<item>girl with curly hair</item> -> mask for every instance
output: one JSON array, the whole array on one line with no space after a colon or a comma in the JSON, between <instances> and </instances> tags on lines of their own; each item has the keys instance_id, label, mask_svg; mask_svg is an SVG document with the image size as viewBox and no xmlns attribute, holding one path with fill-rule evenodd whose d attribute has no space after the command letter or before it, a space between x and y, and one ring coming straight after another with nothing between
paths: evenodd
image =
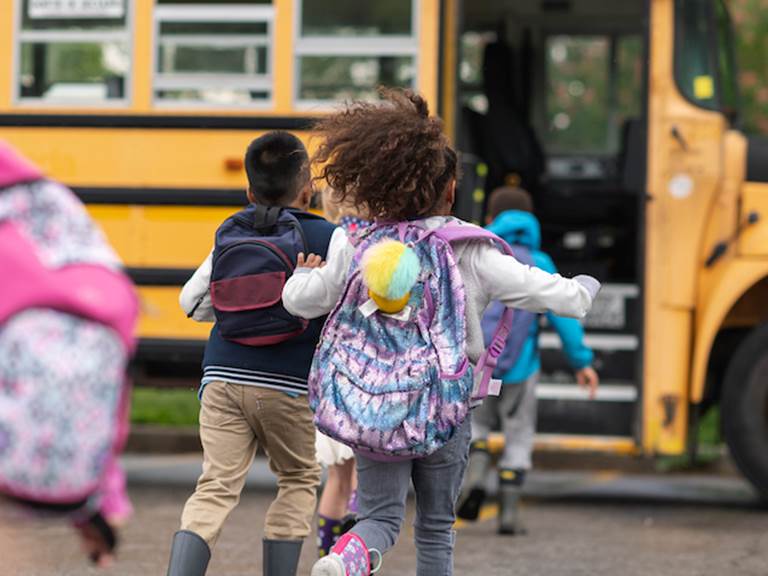
<instances>
[{"instance_id":1,"label":"girl with curly hair","mask_svg":"<svg viewBox=\"0 0 768 576\"><path fill-rule=\"evenodd\" d=\"M320 174L341 200L362 208L375 223L351 243L341 229L334 233L325 264L316 255L300 256L297 269L283 290L283 304L291 314L310 319L332 312L316 355L311 380L315 385L316 422L328 405L338 406L343 418L353 409L369 420L370 427L355 425L336 429L338 436L358 434L350 443L357 454L359 522L313 567L312 576L366 576L381 567L381 556L395 544L405 515L408 489L412 480L416 496L415 538L418 576L450 576L453 572L455 506L468 458L471 420L466 417L474 369L442 373L444 357L480 365L484 350L481 315L491 300L538 313L551 308L558 315L585 317L600 286L591 276L568 279L525 266L501 250L482 230L450 216L454 198L458 163L437 117L430 117L425 99L408 91L384 91L384 104L356 103L319 123L322 142L314 159L321 167ZM406 458L383 458L365 442L409 442L420 429L380 433L382 422L394 421L394 412L408 412L412 405L354 405L363 389L374 389L382 382L392 391L400 372L407 378L440 371L437 382L446 393L465 402L453 412L436 412L435 420L453 419L449 433L432 448ZM398 342L416 342L420 350L436 350L440 343L439 370L426 371L412 362L420 352L408 347L393 354ZM447 229L457 232L468 240L431 242L431 235ZM347 362L324 363L317 359L343 353L348 354ZM368 300L358 308L356 299ZM333 433L333 424L324 428Z\"/></svg>"}]
</instances>

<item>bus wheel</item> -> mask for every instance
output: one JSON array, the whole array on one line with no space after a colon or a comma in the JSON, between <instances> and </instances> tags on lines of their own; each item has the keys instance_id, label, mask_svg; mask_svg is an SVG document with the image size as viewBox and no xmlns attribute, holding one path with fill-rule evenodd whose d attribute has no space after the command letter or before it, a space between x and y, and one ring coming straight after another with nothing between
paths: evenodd
<instances>
[{"instance_id":1,"label":"bus wheel","mask_svg":"<svg viewBox=\"0 0 768 576\"><path fill-rule=\"evenodd\" d=\"M756 488L764 500L768 500L768 324L763 324L752 331L742 342L730 361L724 383L721 406L724 437L737 466L744 475Z\"/></svg>"}]
</instances>

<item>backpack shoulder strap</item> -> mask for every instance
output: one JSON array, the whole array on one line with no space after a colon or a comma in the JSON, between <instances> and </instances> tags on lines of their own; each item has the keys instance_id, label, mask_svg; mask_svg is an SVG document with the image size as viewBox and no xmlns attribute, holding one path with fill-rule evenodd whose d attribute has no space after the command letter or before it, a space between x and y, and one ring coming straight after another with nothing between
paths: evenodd
<instances>
[{"instance_id":1,"label":"backpack shoulder strap","mask_svg":"<svg viewBox=\"0 0 768 576\"><path fill-rule=\"evenodd\" d=\"M490 342L484 353L480 357L475 368L476 378L475 387L473 391L472 400L476 402L480 401L489 395L497 396L500 392L500 383L492 381L492 376L499 359L505 348L512 326L515 313L512 308L505 308L500 320L497 325ZM449 243L470 240L489 240L497 244L501 251L508 255L514 256L512 248L502 239L489 231L474 225L464 225L456 223L450 223L429 232Z\"/></svg>"},{"instance_id":2,"label":"backpack shoulder strap","mask_svg":"<svg viewBox=\"0 0 768 576\"><path fill-rule=\"evenodd\" d=\"M513 251L507 242L495 234L483 228L473 225L465 225L454 223L449 223L432 231L433 234L450 243L462 241L479 240L488 240L497 244L501 251L509 255L514 255Z\"/></svg>"}]
</instances>

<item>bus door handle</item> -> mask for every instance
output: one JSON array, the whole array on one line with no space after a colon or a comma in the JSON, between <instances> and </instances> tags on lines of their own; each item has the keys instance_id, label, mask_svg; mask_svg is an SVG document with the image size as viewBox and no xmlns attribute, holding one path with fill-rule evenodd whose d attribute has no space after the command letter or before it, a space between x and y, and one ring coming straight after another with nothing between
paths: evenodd
<instances>
[{"instance_id":1,"label":"bus door handle","mask_svg":"<svg viewBox=\"0 0 768 576\"><path fill-rule=\"evenodd\" d=\"M671 135L685 152L689 152L689 146L687 141L680 130L677 125L673 125L671 129Z\"/></svg>"}]
</instances>

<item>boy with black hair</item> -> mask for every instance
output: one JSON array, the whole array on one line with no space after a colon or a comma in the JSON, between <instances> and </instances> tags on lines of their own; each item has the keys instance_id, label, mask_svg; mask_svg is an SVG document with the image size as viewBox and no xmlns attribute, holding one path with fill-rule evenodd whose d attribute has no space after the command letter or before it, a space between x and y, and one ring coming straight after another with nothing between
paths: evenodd
<instances>
[{"instance_id":1,"label":"boy with black hair","mask_svg":"<svg viewBox=\"0 0 768 576\"><path fill-rule=\"evenodd\" d=\"M298 335L283 334L265 342L254 343L264 334L258 331L246 344L229 335L216 301L216 291L212 302L210 286L215 283L222 259L218 243L226 223L261 213L281 214L281 220L298 221L304 254L315 253L325 258L335 227L323 219L306 212L312 196L311 178L307 152L301 141L289 133L277 131L268 133L250 143L245 156L250 206L225 222L217 233L217 246L184 287L180 297L181 307L196 321L214 321L214 306L220 319L212 328L205 352L201 385L200 436L204 451L203 471L194 493L186 503L181 520L181 530L174 535L168 576L202 576L206 571L210 553L225 520L237 503L258 445L265 449L271 470L277 475L278 492L267 513L264 524L263 563L265 576L295 576L303 539L309 534L321 472L315 454L315 430L306 395L309 369L324 319L310 321ZM258 239L266 227L257 227L244 230ZM244 291L247 298L259 298L259 288ZM288 254L292 266L303 257L299 254ZM234 262L234 267L246 267L251 262Z\"/></svg>"}]
</instances>

